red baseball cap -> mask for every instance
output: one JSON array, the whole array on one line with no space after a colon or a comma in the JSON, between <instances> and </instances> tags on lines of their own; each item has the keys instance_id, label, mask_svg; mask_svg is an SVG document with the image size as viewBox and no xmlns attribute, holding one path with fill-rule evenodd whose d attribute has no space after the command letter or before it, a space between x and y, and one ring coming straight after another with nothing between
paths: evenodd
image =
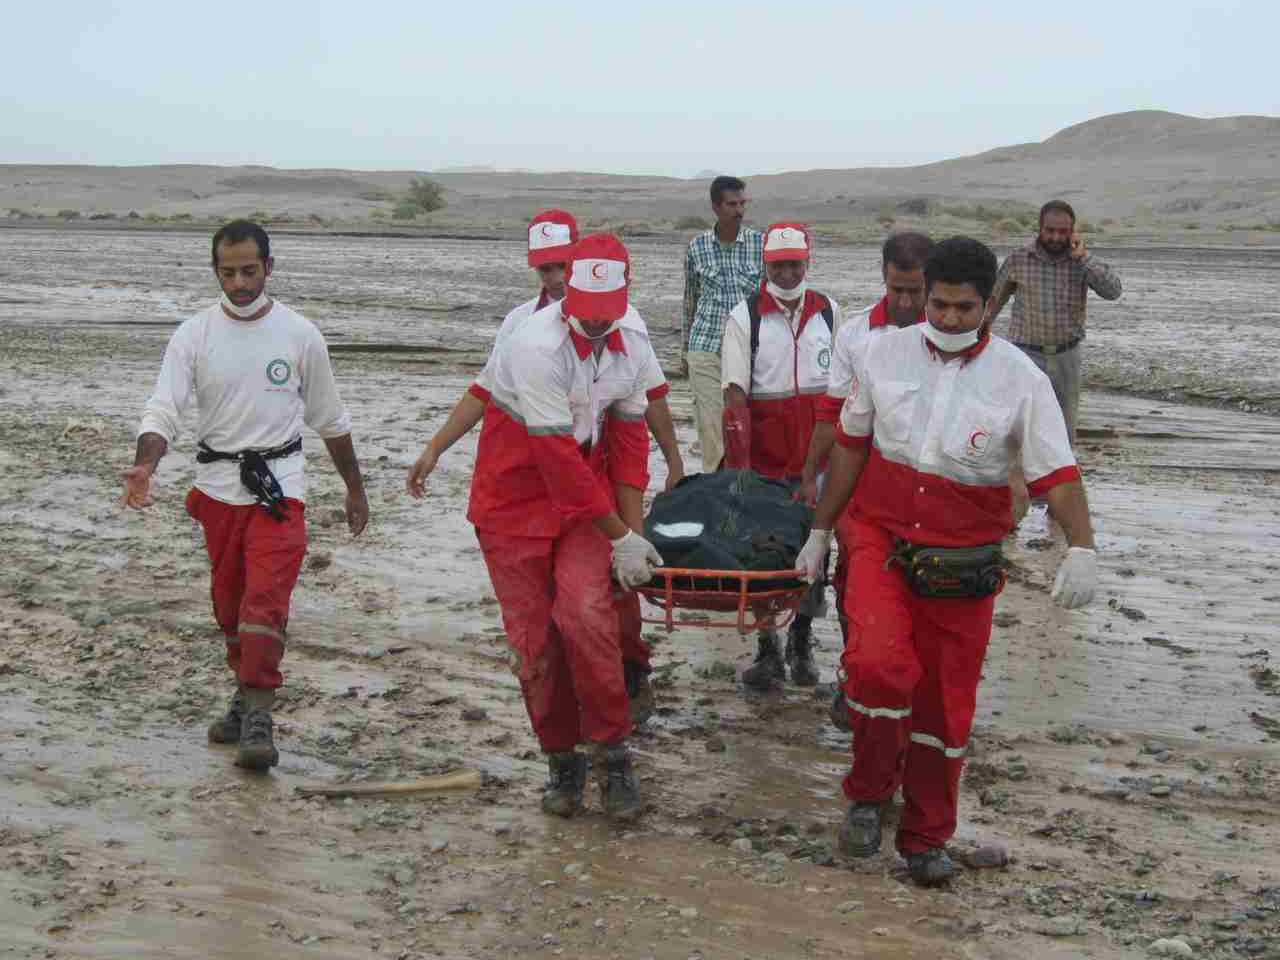
<instances>
[{"instance_id":1,"label":"red baseball cap","mask_svg":"<svg viewBox=\"0 0 1280 960\"><path fill-rule=\"evenodd\" d=\"M535 268L546 263L560 263L569 261L572 245L578 241L578 228L575 218L568 212L556 208L538 213L530 223L528 234L528 265Z\"/></svg>"},{"instance_id":2,"label":"red baseball cap","mask_svg":"<svg viewBox=\"0 0 1280 960\"><path fill-rule=\"evenodd\" d=\"M629 254L622 242L612 234L601 233L586 236L574 246L567 270L566 294L563 303L564 313L582 321L597 322L611 322L620 318L625 314L628 304L629 270Z\"/></svg>"},{"instance_id":3,"label":"red baseball cap","mask_svg":"<svg viewBox=\"0 0 1280 960\"><path fill-rule=\"evenodd\" d=\"M810 259L810 239L807 227L802 224L794 222L779 222L770 225L766 230L763 254L763 262L769 262L799 260L806 261Z\"/></svg>"}]
</instances>

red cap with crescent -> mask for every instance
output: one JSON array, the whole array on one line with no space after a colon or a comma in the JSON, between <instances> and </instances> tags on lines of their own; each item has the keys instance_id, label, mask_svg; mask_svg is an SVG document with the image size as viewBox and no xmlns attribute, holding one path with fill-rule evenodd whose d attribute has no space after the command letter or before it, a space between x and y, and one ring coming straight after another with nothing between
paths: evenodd
<instances>
[{"instance_id":1,"label":"red cap with crescent","mask_svg":"<svg viewBox=\"0 0 1280 960\"><path fill-rule=\"evenodd\" d=\"M808 229L802 224L794 222L779 222L770 225L766 231L763 255L764 262L796 260L808 261L810 257L810 239Z\"/></svg>"},{"instance_id":2,"label":"red cap with crescent","mask_svg":"<svg viewBox=\"0 0 1280 960\"><path fill-rule=\"evenodd\" d=\"M566 262L570 259L570 249L578 239L578 230L575 218L568 212L556 208L538 213L529 224L528 263L530 267L537 267L544 264Z\"/></svg>"},{"instance_id":3,"label":"red cap with crescent","mask_svg":"<svg viewBox=\"0 0 1280 960\"><path fill-rule=\"evenodd\" d=\"M563 304L564 313L586 322L611 322L625 315L628 306L629 256L627 249L618 238L610 234L601 233L586 236L574 246L567 273L566 294Z\"/></svg>"}]
</instances>

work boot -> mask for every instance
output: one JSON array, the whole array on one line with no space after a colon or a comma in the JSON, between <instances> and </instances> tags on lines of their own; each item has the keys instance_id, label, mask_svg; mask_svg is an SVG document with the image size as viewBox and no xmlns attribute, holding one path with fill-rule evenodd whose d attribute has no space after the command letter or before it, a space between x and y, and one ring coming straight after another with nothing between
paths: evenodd
<instances>
[{"instance_id":1,"label":"work boot","mask_svg":"<svg viewBox=\"0 0 1280 960\"><path fill-rule=\"evenodd\" d=\"M647 721L653 713L654 705L654 695L649 680L648 672L636 664L623 662L624 680L629 703L630 716L633 725L639 725Z\"/></svg>"},{"instance_id":2,"label":"work boot","mask_svg":"<svg viewBox=\"0 0 1280 960\"><path fill-rule=\"evenodd\" d=\"M208 730L208 738L210 742L221 744L236 744L240 742L245 705L242 690L238 687L228 704L226 713L211 724Z\"/></svg>"},{"instance_id":3,"label":"work boot","mask_svg":"<svg viewBox=\"0 0 1280 960\"><path fill-rule=\"evenodd\" d=\"M812 655L813 640L811 630L811 619L797 616L788 631L786 650L786 664L790 671L792 681L796 686L807 687L815 686L819 679L819 674Z\"/></svg>"},{"instance_id":4,"label":"work boot","mask_svg":"<svg viewBox=\"0 0 1280 960\"><path fill-rule=\"evenodd\" d=\"M855 803L849 809L841 826L838 838L838 847L841 853L853 857L867 857L877 853L881 846L883 818L883 804L877 803Z\"/></svg>"},{"instance_id":5,"label":"work boot","mask_svg":"<svg viewBox=\"0 0 1280 960\"><path fill-rule=\"evenodd\" d=\"M279 756L273 741L273 723L270 711L274 698L274 690L247 688L243 691L245 705L236 764L245 769L262 772L279 763Z\"/></svg>"},{"instance_id":6,"label":"work boot","mask_svg":"<svg viewBox=\"0 0 1280 960\"><path fill-rule=\"evenodd\" d=\"M929 849L921 853L908 855L906 858L910 875L915 882L921 886L928 887L939 886L951 880L954 874L954 864L943 847Z\"/></svg>"},{"instance_id":7,"label":"work boot","mask_svg":"<svg viewBox=\"0 0 1280 960\"><path fill-rule=\"evenodd\" d=\"M562 817L571 817L582 809L587 770L587 757L574 751L548 754L549 778L541 799L542 812Z\"/></svg>"},{"instance_id":8,"label":"work boot","mask_svg":"<svg viewBox=\"0 0 1280 960\"><path fill-rule=\"evenodd\" d=\"M611 820L622 822L634 821L643 811L644 805L637 788L633 772L631 758L627 745L623 743L598 747L596 757L596 779L600 786L602 803L606 817Z\"/></svg>"},{"instance_id":9,"label":"work boot","mask_svg":"<svg viewBox=\"0 0 1280 960\"><path fill-rule=\"evenodd\" d=\"M758 634L758 652L753 666L743 671L742 678L743 684L756 690L769 690L780 686L786 678L786 672L782 654L779 648L776 632L769 630Z\"/></svg>"}]
</instances>

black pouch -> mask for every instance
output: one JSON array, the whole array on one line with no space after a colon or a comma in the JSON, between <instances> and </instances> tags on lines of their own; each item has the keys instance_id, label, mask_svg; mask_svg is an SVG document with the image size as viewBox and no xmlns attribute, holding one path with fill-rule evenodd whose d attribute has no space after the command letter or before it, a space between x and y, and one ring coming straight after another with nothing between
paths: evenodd
<instances>
[{"instance_id":1,"label":"black pouch","mask_svg":"<svg viewBox=\"0 0 1280 960\"><path fill-rule=\"evenodd\" d=\"M886 567L896 563L903 568L908 584L917 596L930 599L975 599L997 594L1004 586L1006 565L999 543L957 548L921 546L898 540L895 549L886 562Z\"/></svg>"},{"instance_id":2,"label":"black pouch","mask_svg":"<svg viewBox=\"0 0 1280 960\"><path fill-rule=\"evenodd\" d=\"M242 483L270 515L277 520L283 521L286 506L282 489L277 479L262 454L254 451L245 451L240 456L240 477Z\"/></svg>"}]
</instances>

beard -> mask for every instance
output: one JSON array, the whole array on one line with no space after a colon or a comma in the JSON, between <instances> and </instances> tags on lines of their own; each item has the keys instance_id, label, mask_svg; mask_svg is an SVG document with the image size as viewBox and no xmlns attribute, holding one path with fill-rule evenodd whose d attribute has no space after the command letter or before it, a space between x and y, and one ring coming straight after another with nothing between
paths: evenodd
<instances>
[{"instance_id":1,"label":"beard","mask_svg":"<svg viewBox=\"0 0 1280 960\"><path fill-rule=\"evenodd\" d=\"M1049 253L1053 255L1059 255L1067 252L1070 246L1070 242L1066 240L1060 241L1046 241L1042 236L1038 240L1041 247Z\"/></svg>"}]
</instances>

